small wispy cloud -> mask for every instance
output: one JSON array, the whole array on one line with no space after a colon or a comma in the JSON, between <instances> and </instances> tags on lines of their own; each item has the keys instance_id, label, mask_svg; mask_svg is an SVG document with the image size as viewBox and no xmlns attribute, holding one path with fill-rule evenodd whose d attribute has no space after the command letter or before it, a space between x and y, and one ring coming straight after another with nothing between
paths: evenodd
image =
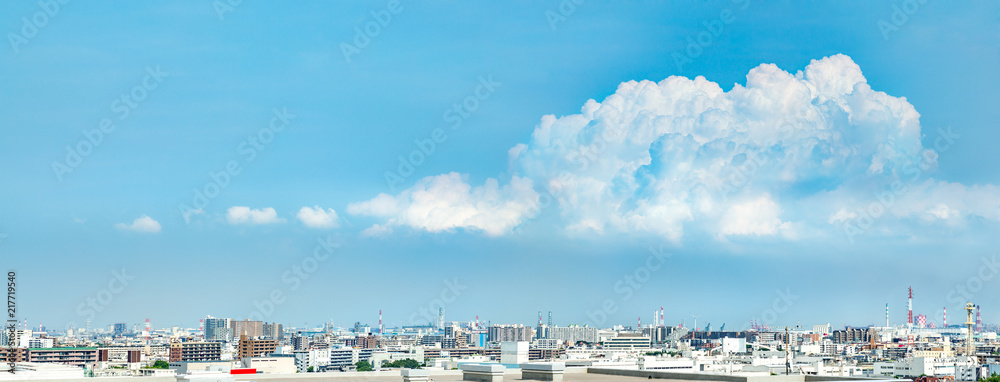
<instances>
[{"instance_id":1,"label":"small wispy cloud","mask_svg":"<svg viewBox=\"0 0 1000 382\"><path fill-rule=\"evenodd\" d=\"M145 233L159 233L161 230L161 224L145 214L134 220L131 224L121 223L116 224L115 227L121 230Z\"/></svg>"},{"instance_id":2,"label":"small wispy cloud","mask_svg":"<svg viewBox=\"0 0 1000 382\"><path fill-rule=\"evenodd\" d=\"M234 206L227 209L226 219L231 224L248 224L253 225L282 223L286 220L278 217L274 208L268 207L260 209L254 209L244 206Z\"/></svg>"},{"instance_id":3,"label":"small wispy cloud","mask_svg":"<svg viewBox=\"0 0 1000 382\"><path fill-rule=\"evenodd\" d=\"M313 207L303 206L298 212L296 216L306 227L313 228L335 228L339 226L339 221L338 214L332 209L324 209L318 205Z\"/></svg>"}]
</instances>

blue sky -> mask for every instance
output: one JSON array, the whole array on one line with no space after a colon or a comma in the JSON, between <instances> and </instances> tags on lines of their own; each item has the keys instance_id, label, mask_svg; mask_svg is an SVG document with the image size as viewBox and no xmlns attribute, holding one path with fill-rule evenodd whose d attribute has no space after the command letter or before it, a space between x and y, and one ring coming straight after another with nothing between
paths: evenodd
<instances>
[{"instance_id":1,"label":"blue sky","mask_svg":"<svg viewBox=\"0 0 1000 382\"><path fill-rule=\"evenodd\" d=\"M691 319L734 327L770 314L780 290L794 293L794 303L769 320L773 325L822 323L862 325L882 322L885 302L902 321L906 286L915 286L917 312L935 316L944 305L958 312L957 285L984 285L971 299L981 304L987 322L995 317L992 277L978 277L981 264L995 255L1000 171L994 165L999 121L1000 7L984 2L963 4L888 2L874 4L721 2L621 4L588 0L584 2L400 2L303 3L245 2L221 13L212 1L147 4L112 2L62 4L34 34L23 24L44 10L34 2L4 3L0 24L8 43L0 56L0 109L6 133L0 144L0 257L6 267L20 271L21 316L52 327L152 320L155 325L193 326L203 315L243 318L275 289L287 296L266 319L293 325L374 321L381 308L389 324L410 323L413 313L434 304L449 280L463 285L460 296L445 303L449 319L532 323L538 310L552 311L557 324L594 323L593 314L609 298L617 307L604 323L630 323L664 305L668 323ZM535 133L546 117L575 144L592 146L598 133L618 122L596 116L578 126L573 119L591 104L650 110L677 101L650 141L615 144L588 157L597 165L583 169ZM845 235L852 214L906 173L904 161L927 151L933 162L863 235ZM755 153L780 153L725 202L713 195L711 212L700 204L690 168L723 180ZM808 105L810 131L800 140L769 151L754 140L796 106ZM240 171L187 222L178 210L232 161ZM321 238L341 245L294 289L283 274L305 263ZM115 126L70 172L53 169L107 118ZM597 183L574 183L561 202L532 209L560 171ZM619 283L644 268L652 246L673 254L630 294ZM392 188L386 178L424 141L437 138L432 151ZM347 60L343 52L360 31L388 13L392 18ZM684 134L729 124L736 130L713 146ZM270 142L255 147L248 136L266 137L276 109L288 120ZM899 106L890 113L848 114L873 100ZM100 295L121 268L134 277L120 292ZM934 150L941 128L960 136L944 150ZM614 166L645 155L659 160L625 171ZM120 96L145 93L125 115ZM319 206L309 226L297 216L301 208ZM620 121L630 137L637 137L642 124ZM87 297L106 301L90 316ZM426 197L445 208L427 214ZM818 144L829 131L842 138ZM876 157L886 159L877 171L870 166Z\"/></svg>"}]
</instances>

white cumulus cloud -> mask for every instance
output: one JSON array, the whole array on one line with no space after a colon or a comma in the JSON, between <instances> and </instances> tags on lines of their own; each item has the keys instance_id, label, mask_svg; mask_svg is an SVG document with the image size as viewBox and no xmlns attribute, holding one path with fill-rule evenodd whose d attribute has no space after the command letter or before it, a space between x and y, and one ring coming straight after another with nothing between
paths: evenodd
<instances>
[{"instance_id":1,"label":"white cumulus cloud","mask_svg":"<svg viewBox=\"0 0 1000 382\"><path fill-rule=\"evenodd\" d=\"M372 216L385 219L386 223L370 227L363 234L369 236L380 236L390 233L393 226L404 226L432 232L451 231L460 228L475 231L481 231L488 235L495 236L507 233L527 218L533 215L538 196L528 179L514 177L507 186L500 187L496 179L487 179L483 185L474 187L468 184L463 176L457 173L450 173L421 179L412 187L395 196L382 193L371 200L350 204L347 209L348 213L355 215Z\"/></svg>"},{"instance_id":2,"label":"white cumulus cloud","mask_svg":"<svg viewBox=\"0 0 1000 382\"><path fill-rule=\"evenodd\" d=\"M259 209L253 209L243 206L233 206L228 209L226 215L227 221L231 224L250 224L252 225L282 223L286 220L278 218L275 209L270 207Z\"/></svg>"},{"instance_id":3,"label":"white cumulus cloud","mask_svg":"<svg viewBox=\"0 0 1000 382\"><path fill-rule=\"evenodd\" d=\"M161 230L161 224L145 214L134 220L131 224L119 223L114 226L121 230L145 233L159 233Z\"/></svg>"},{"instance_id":4,"label":"white cumulus cloud","mask_svg":"<svg viewBox=\"0 0 1000 382\"><path fill-rule=\"evenodd\" d=\"M305 206L298 211L296 217L306 226L312 228L334 228L339 225L338 216L336 212L332 209L324 209L318 206L311 207Z\"/></svg>"}]
</instances>

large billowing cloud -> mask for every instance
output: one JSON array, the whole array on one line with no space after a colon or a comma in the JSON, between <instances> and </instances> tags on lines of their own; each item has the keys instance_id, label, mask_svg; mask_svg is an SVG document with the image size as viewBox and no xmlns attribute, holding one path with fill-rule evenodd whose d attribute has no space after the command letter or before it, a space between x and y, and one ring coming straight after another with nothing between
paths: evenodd
<instances>
[{"instance_id":1,"label":"large billowing cloud","mask_svg":"<svg viewBox=\"0 0 1000 382\"><path fill-rule=\"evenodd\" d=\"M385 234L391 226L402 225L434 232L462 227L480 229L492 235L503 234L538 212L537 200L554 200L564 227L569 232L598 233L613 231L656 235L677 241L690 231L721 239L770 236L793 240L805 233L846 234L851 240L882 221L908 219L956 224L971 216L997 220L1000 216L1000 199L996 187L953 184L929 178L939 156L959 138L948 129L921 130L918 111L904 99L871 89L858 66L848 56L838 55L812 61L804 70L793 74L766 63L749 71L746 83L727 91L704 78L670 77L661 81L626 82L601 102L587 100L579 114L560 117L544 115L527 142L510 149L512 181L501 189L493 179L474 189L455 173L426 178L396 196L383 194L349 208L350 213L383 217L385 222L370 229ZM922 134L934 135L932 148L921 145Z\"/></svg>"}]
</instances>

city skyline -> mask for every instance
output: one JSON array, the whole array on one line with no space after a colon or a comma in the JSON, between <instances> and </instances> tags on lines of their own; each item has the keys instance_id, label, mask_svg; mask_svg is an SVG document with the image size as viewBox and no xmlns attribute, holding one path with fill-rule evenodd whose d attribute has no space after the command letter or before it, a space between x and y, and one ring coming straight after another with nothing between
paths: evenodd
<instances>
[{"instance_id":1,"label":"city skyline","mask_svg":"<svg viewBox=\"0 0 1000 382\"><path fill-rule=\"evenodd\" d=\"M61 4L55 12L33 2L5 4L0 29L10 33L0 61L5 74L0 114L6 116L8 138L0 140L0 259L18 273L19 319L53 328L124 322L189 327L205 316L246 318L270 304L275 308L263 320L287 325L368 322L381 309L387 326L408 324L441 304L450 318L531 325L536 311L554 312L557 323L602 326L643 322L663 305L667 324L712 323L738 329L775 311L771 324L881 325L888 302L891 323L906 321L906 287L914 287L914 311L937 323L943 307L958 313L968 301L983 307L984 321L996 323L1000 308L995 279L1000 269L992 239L1000 219L1000 170L994 167L1000 97L991 85L1000 84L1000 10L986 3L955 6L926 2L905 11L897 4L762 4L738 0L701 4L657 3L640 12L611 3L431 4L404 1L309 5L253 3L224 8L210 1L163 4Z\"/></svg>"}]
</instances>

